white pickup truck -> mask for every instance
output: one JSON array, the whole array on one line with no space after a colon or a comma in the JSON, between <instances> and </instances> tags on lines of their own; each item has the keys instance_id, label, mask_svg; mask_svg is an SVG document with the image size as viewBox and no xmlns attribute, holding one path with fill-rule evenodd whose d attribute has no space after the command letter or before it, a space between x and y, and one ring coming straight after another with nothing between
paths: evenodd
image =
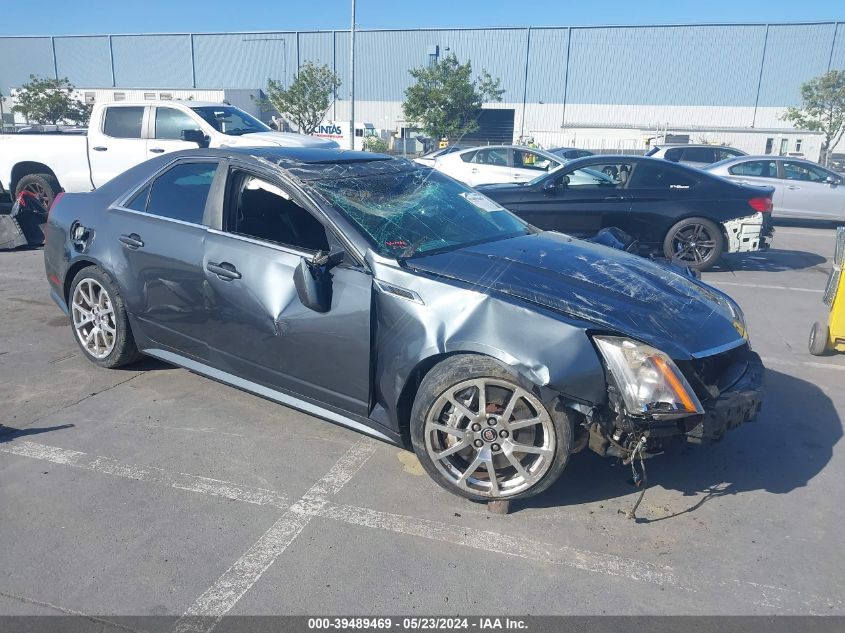
<instances>
[{"instance_id":1,"label":"white pickup truck","mask_svg":"<svg viewBox=\"0 0 845 633\"><path fill-rule=\"evenodd\" d=\"M146 101L137 103L121 102L95 105L87 133L0 134L0 193L7 192L16 195L25 190L35 193L47 209L59 191L84 192L99 187L127 169L160 154L195 147L257 146L338 147L332 140L298 134L276 132L260 121L235 106L191 101Z\"/></svg>"}]
</instances>

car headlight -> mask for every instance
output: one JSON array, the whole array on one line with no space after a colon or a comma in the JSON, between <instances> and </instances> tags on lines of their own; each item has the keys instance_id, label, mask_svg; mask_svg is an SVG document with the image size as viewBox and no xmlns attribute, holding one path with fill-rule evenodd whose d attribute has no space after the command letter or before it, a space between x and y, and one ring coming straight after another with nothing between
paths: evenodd
<instances>
[{"instance_id":1,"label":"car headlight","mask_svg":"<svg viewBox=\"0 0 845 633\"><path fill-rule=\"evenodd\" d=\"M631 414L649 414L661 417L676 417L692 414L702 414L704 410L696 395L683 375L672 360L664 353L657 349L629 338L612 336L596 336L594 339L606 363L608 369L620 390L627 411Z\"/></svg>"},{"instance_id":2,"label":"car headlight","mask_svg":"<svg viewBox=\"0 0 845 633\"><path fill-rule=\"evenodd\" d=\"M733 317L733 325L742 338L748 341L750 341L746 324L745 316L743 311L736 301L728 297L726 301Z\"/></svg>"}]
</instances>

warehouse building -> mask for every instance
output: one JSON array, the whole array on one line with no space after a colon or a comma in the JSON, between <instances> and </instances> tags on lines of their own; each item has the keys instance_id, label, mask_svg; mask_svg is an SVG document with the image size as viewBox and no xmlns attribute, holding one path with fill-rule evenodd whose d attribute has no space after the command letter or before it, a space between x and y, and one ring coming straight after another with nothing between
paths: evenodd
<instances>
[{"instance_id":1,"label":"warehouse building","mask_svg":"<svg viewBox=\"0 0 845 633\"><path fill-rule=\"evenodd\" d=\"M359 136L365 127L396 139L412 135L401 109L404 92L412 81L408 71L450 53L500 78L505 91L502 103L486 104L474 142L508 142L530 138L542 146L577 146L595 150L642 151L659 138L730 144L753 153L790 153L818 159L821 136L796 129L779 118L786 108L800 103L800 84L831 69L845 69L845 22L795 24L739 24L612 27L374 30L356 31L355 72L355 115ZM349 31L260 32L28 37L0 37L0 91L8 97L33 74L69 78L88 101L171 98L224 99L257 113L254 100L270 77L288 85L304 61L328 64L343 81L328 117L341 125L350 119ZM4 120L10 124L13 97L4 101Z\"/></svg>"}]
</instances>

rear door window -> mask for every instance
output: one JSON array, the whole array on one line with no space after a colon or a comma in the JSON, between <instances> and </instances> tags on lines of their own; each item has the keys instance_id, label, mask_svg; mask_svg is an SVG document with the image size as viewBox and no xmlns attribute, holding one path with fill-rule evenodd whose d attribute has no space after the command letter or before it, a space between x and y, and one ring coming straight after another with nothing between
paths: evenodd
<instances>
[{"instance_id":1,"label":"rear door window","mask_svg":"<svg viewBox=\"0 0 845 633\"><path fill-rule=\"evenodd\" d=\"M204 212L210 189L218 166L217 162L200 162L198 163L179 163L156 178L151 185L146 205L146 212L161 217L202 225Z\"/></svg>"},{"instance_id":2,"label":"rear door window","mask_svg":"<svg viewBox=\"0 0 845 633\"><path fill-rule=\"evenodd\" d=\"M627 188L631 189L652 188L670 190L670 189L685 190L692 188L698 183L694 178L673 166L665 166L651 162L637 163Z\"/></svg>"},{"instance_id":3,"label":"rear door window","mask_svg":"<svg viewBox=\"0 0 845 633\"><path fill-rule=\"evenodd\" d=\"M768 161L762 160L760 161L750 161L739 163L728 168L728 172L733 175L767 178L777 178L777 167L775 161Z\"/></svg>"},{"instance_id":4,"label":"rear door window","mask_svg":"<svg viewBox=\"0 0 845 633\"><path fill-rule=\"evenodd\" d=\"M118 138L141 138L142 125L144 110L144 106L136 107L129 106L125 107L114 106L106 108L103 129L103 133L109 137Z\"/></svg>"},{"instance_id":5,"label":"rear door window","mask_svg":"<svg viewBox=\"0 0 845 633\"><path fill-rule=\"evenodd\" d=\"M481 164L500 166L508 166L508 149L504 148L496 148L494 149L484 149L477 151L471 162Z\"/></svg>"},{"instance_id":6,"label":"rear door window","mask_svg":"<svg viewBox=\"0 0 845 633\"><path fill-rule=\"evenodd\" d=\"M684 148L681 160L686 162L707 163L707 164L716 162L715 153L713 148L703 147L693 147L689 148Z\"/></svg>"}]
</instances>

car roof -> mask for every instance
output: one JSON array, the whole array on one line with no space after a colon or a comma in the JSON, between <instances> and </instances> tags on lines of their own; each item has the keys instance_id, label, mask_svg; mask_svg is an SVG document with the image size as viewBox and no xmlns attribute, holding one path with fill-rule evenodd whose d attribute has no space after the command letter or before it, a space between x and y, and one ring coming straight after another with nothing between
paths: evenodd
<instances>
[{"instance_id":1,"label":"car roof","mask_svg":"<svg viewBox=\"0 0 845 633\"><path fill-rule=\"evenodd\" d=\"M703 148L726 149L731 149L739 151L743 151L735 147L724 145L717 145L705 143L656 143L651 145L652 147L663 148L673 148L677 147L692 148Z\"/></svg>"},{"instance_id":2,"label":"car roof","mask_svg":"<svg viewBox=\"0 0 845 633\"><path fill-rule=\"evenodd\" d=\"M237 107L226 103L207 101L181 100L177 99L167 100L160 100L126 101L121 101L105 102L100 105L107 106L128 106L133 107L152 106L179 105L191 108L198 107Z\"/></svg>"},{"instance_id":3,"label":"car roof","mask_svg":"<svg viewBox=\"0 0 845 633\"><path fill-rule=\"evenodd\" d=\"M262 146L258 147L229 147L217 149L193 149L167 154L171 158L232 158L237 156L265 164L269 163L290 173L300 180L319 180L386 173L393 173L422 168L405 159L377 153L339 149L296 147Z\"/></svg>"},{"instance_id":4,"label":"car roof","mask_svg":"<svg viewBox=\"0 0 845 633\"><path fill-rule=\"evenodd\" d=\"M462 154L468 151L473 151L485 149L512 149L530 151L535 152L539 154L544 155L548 158L552 158L557 161L560 157L553 155L547 150L519 145L509 145L502 144L498 145L482 145L474 147L468 147L460 151L452 152L455 154Z\"/></svg>"}]
</instances>

